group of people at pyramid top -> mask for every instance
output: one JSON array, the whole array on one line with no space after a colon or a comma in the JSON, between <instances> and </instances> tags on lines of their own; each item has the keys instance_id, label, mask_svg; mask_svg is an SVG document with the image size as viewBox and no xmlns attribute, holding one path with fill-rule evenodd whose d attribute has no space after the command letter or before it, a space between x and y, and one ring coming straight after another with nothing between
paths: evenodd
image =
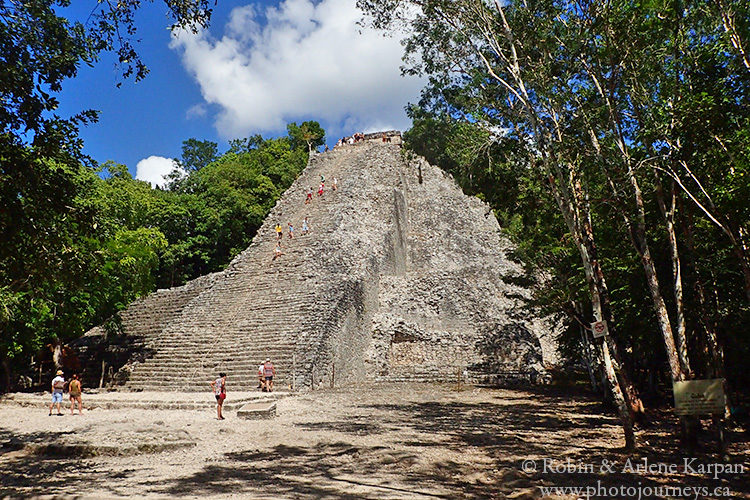
<instances>
[{"instance_id":1,"label":"group of people at pyramid top","mask_svg":"<svg viewBox=\"0 0 750 500\"><path fill-rule=\"evenodd\" d=\"M345 145L352 145L356 143L361 142L365 140L365 136L363 132L358 132L349 137L343 137L337 141L335 147L339 147Z\"/></svg>"},{"instance_id":2,"label":"group of people at pyramid top","mask_svg":"<svg viewBox=\"0 0 750 500\"><path fill-rule=\"evenodd\" d=\"M345 145L352 145L356 143L365 141L365 134L360 132L356 133L349 137L343 137L337 141L335 147L339 147ZM391 143L391 138L384 132L381 137L382 142L387 143ZM325 151L329 151L327 145Z\"/></svg>"},{"instance_id":3,"label":"group of people at pyramid top","mask_svg":"<svg viewBox=\"0 0 750 500\"><path fill-rule=\"evenodd\" d=\"M281 223L277 222L275 226L275 230L277 237L272 262L283 255L282 246L284 232ZM301 227L301 235L306 235L311 232L307 215L302 222ZM325 187L325 177L321 173L319 187L317 193L319 198L323 196ZM309 204L313 202L313 187L311 186L306 193L305 204ZM294 239L294 224L290 221L287 225L287 229L288 239ZM338 189L338 180L334 175L332 182L332 190L335 191Z\"/></svg>"}]
</instances>

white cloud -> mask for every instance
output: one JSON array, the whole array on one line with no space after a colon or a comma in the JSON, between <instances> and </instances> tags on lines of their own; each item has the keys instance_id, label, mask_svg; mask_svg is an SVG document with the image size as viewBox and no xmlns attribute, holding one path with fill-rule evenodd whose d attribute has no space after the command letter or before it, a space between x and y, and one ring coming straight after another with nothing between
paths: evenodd
<instances>
[{"instance_id":1,"label":"white cloud","mask_svg":"<svg viewBox=\"0 0 750 500\"><path fill-rule=\"evenodd\" d=\"M190 107L185 114L186 119L190 119L205 116L207 112L206 104L200 103Z\"/></svg>"},{"instance_id":2,"label":"white cloud","mask_svg":"<svg viewBox=\"0 0 750 500\"><path fill-rule=\"evenodd\" d=\"M352 0L285 0L276 7L260 8L250 5L233 9L222 37L218 40L205 31L196 34L181 32L173 38L170 47L181 52L184 66L196 79L206 103L218 105L220 111L216 117L216 127L223 138L245 137L248 133L281 131L289 121L319 120L332 137L345 133L407 127L409 123L404 111L406 103L417 99L423 82L415 78L400 77L402 47L398 39L384 37L381 33L356 25L362 15Z\"/></svg>"},{"instance_id":3,"label":"white cloud","mask_svg":"<svg viewBox=\"0 0 750 500\"><path fill-rule=\"evenodd\" d=\"M173 170L174 164L172 159L159 156L151 156L141 160L137 163L136 170L136 179L147 181L154 187L159 186L164 187L167 182L164 177Z\"/></svg>"}]
</instances>

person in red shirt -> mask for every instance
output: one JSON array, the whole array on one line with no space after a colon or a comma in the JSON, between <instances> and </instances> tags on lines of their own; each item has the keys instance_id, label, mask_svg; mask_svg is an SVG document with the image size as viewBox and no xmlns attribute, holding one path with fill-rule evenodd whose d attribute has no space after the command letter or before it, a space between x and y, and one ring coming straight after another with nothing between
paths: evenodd
<instances>
[{"instance_id":1,"label":"person in red shirt","mask_svg":"<svg viewBox=\"0 0 750 500\"><path fill-rule=\"evenodd\" d=\"M275 374L275 368L269 357L264 364L264 373L266 388L268 392L272 392L273 386L273 378Z\"/></svg>"},{"instance_id":2,"label":"person in red shirt","mask_svg":"<svg viewBox=\"0 0 750 500\"><path fill-rule=\"evenodd\" d=\"M222 409L223 403L226 398L226 373L220 373L218 378L210 383L216 399L217 403L217 417L219 420L223 420Z\"/></svg>"}]
</instances>

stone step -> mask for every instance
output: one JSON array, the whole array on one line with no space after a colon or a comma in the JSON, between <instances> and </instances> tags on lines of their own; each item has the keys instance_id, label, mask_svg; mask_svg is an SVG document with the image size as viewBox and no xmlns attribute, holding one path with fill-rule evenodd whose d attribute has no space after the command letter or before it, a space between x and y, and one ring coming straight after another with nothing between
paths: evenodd
<instances>
[{"instance_id":1,"label":"stone step","mask_svg":"<svg viewBox=\"0 0 750 500\"><path fill-rule=\"evenodd\" d=\"M219 363L204 365L188 365L190 364L171 366L166 366L162 364L156 365L150 367L142 366L138 371L134 372L133 377L139 376L140 374L147 373L150 375L157 374L167 376L179 376L179 374L199 372L213 373L216 369L229 372L230 371L251 376L257 375L257 370L259 363L250 364L246 363ZM283 363L276 369L277 373L290 372L293 368L292 363ZM301 365L296 368L301 369Z\"/></svg>"},{"instance_id":2,"label":"stone step","mask_svg":"<svg viewBox=\"0 0 750 500\"><path fill-rule=\"evenodd\" d=\"M295 348L295 345L287 345L283 346L269 346L225 348L220 346L209 351L202 349L182 349L166 347L156 352L153 357L147 359L152 360L158 359L162 361L190 359L194 360L197 355L209 359L218 359L233 358L239 356L251 356L263 353L263 358L276 356L291 355Z\"/></svg>"}]
</instances>

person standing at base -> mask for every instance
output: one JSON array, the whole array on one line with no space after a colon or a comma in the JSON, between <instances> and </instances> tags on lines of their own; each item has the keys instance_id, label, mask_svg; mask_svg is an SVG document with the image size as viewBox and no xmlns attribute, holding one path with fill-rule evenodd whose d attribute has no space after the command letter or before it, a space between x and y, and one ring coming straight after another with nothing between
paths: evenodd
<instances>
[{"instance_id":1,"label":"person standing at base","mask_svg":"<svg viewBox=\"0 0 750 500\"><path fill-rule=\"evenodd\" d=\"M261 363L258 368L258 376L259 384L257 388L259 388L264 392L265 392L265 388L264 369L264 365L265 364Z\"/></svg>"},{"instance_id":2,"label":"person standing at base","mask_svg":"<svg viewBox=\"0 0 750 500\"><path fill-rule=\"evenodd\" d=\"M222 412L223 403L226 398L226 373L221 372L216 380L210 383L214 393L217 403L217 417L220 421L224 419Z\"/></svg>"},{"instance_id":3,"label":"person standing at base","mask_svg":"<svg viewBox=\"0 0 750 500\"><path fill-rule=\"evenodd\" d=\"M72 379L69 384L69 398L71 403L70 410L72 416L74 413L74 409L77 402L79 415L82 415L82 385L77 374L73 374Z\"/></svg>"},{"instance_id":4,"label":"person standing at base","mask_svg":"<svg viewBox=\"0 0 750 500\"><path fill-rule=\"evenodd\" d=\"M264 364L264 374L267 392L272 392L273 388L273 378L275 374L275 368L269 357Z\"/></svg>"},{"instance_id":5,"label":"person standing at base","mask_svg":"<svg viewBox=\"0 0 750 500\"><path fill-rule=\"evenodd\" d=\"M56 377L54 377L51 383L52 400L49 406L49 414L51 417L53 407L56 403L57 407L57 414L61 416L62 415L61 408L65 383L62 370L58 370L56 373Z\"/></svg>"}]
</instances>

